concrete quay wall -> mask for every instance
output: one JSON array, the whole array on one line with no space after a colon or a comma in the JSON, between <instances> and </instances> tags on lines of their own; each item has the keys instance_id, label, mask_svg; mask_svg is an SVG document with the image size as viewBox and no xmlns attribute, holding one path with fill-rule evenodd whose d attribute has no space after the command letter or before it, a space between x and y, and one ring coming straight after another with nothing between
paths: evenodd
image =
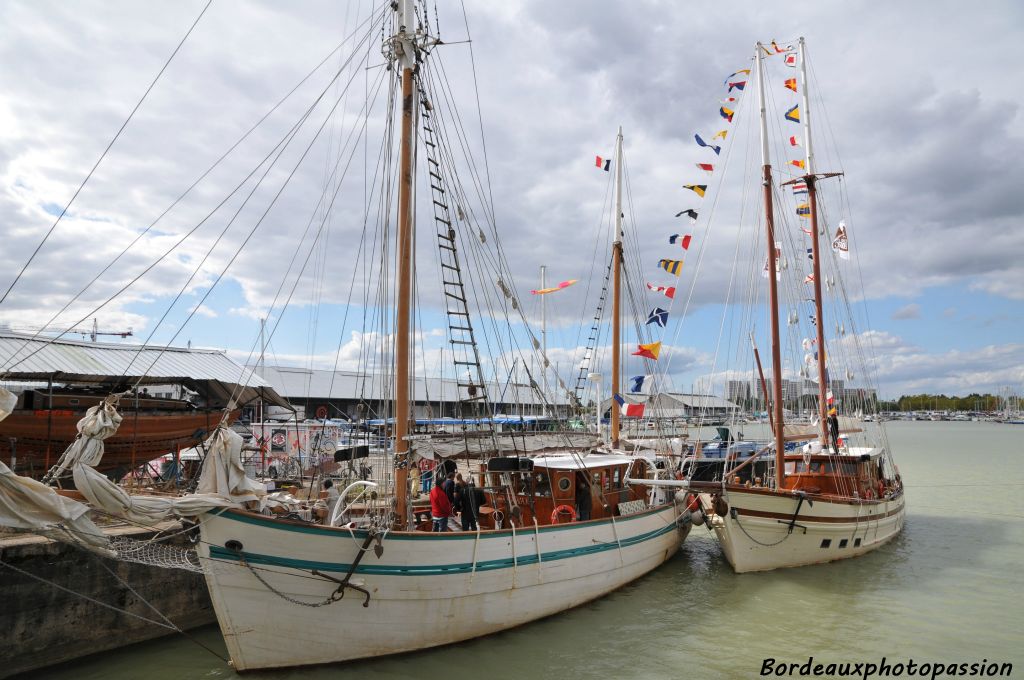
<instances>
[{"instance_id":1,"label":"concrete quay wall","mask_svg":"<svg viewBox=\"0 0 1024 680\"><path fill-rule=\"evenodd\" d=\"M0 679L89 655L174 633L170 630L96 604L84 598L31 578L0 564ZM160 568L106 559L71 546L35 536L0 536L0 558L6 563L74 592L152 620L163 620L141 600L149 602L181 629L185 630L215 622L215 617L203 576L186 570ZM138 598L105 569L104 565L139 594ZM148 538L153 532L132 532L126 532L138 539Z\"/></svg>"}]
</instances>

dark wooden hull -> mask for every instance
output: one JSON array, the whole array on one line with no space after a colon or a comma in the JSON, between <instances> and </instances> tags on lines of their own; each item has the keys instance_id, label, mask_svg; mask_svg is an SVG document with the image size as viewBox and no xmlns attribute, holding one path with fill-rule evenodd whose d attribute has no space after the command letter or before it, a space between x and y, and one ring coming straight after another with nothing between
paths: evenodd
<instances>
[{"instance_id":1,"label":"dark wooden hull","mask_svg":"<svg viewBox=\"0 0 1024 680\"><path fill-rule=\"evenodd\" d=\"M220 421L221 411L190 411L138 412L128 411L122 413L123 419L117 433L105 441L105 453L97 469L105 473L122 474L137 466L169 453L196 445L206 438ZM15 459L15 471L19 474L38 478L45 474L77 436L77 423L85 415L84 411L39 409L35 410L17 410L0 423L0 459L9 465ZM228 416L232 423L239 415L238 410Z\"/></svg>"}]
</instances>

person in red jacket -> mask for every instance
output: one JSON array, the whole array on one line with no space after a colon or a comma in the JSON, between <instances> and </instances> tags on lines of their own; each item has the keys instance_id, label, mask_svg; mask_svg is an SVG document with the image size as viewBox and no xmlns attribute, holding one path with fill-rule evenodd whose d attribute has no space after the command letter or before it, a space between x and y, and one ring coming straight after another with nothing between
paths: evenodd
<instances>
[{"instance_id":1,"label":"person in red jacket","mask_svg":"<svg viewBox=\"0 0 1024 680\"><path fill-rule=\"evenodd\" d=\"M439 485L434 485L430 493L431 511L433 523L432 532L439 532L448 531L448 520L453 514L453 509L452 504L443 488Z\"/></svg>"}]
</instances>

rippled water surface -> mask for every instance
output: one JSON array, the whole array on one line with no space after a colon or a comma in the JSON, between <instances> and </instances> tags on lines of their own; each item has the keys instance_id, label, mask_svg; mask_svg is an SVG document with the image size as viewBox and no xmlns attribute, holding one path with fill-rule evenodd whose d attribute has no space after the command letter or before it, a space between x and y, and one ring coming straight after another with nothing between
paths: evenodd
<instances>
[{"instance_id":1,"label":"rippled water surface","mask_svg":"<svg viewBox=\"0 0 1024 680\"><path fill-rule=\"evenodd\" d=\"M1013 663L1017 675L1024 669L1024 426L978 423L912 422L886 425L907 490L908 517L904 533L890 544L865 556L835 563L759 574L733 575L711 533L697 527L676 557L650 575L602 599L569 612L504 633L435 650L364 662L244 676L269 679L390 678L572 678L756 678L766 657L802 663L811 655L824 662L907 662L973 663L986 659ZM96 678L238 678L225 663L179 635L98 656L45 672L46 677L82 680ZM227 654L216 626L191 633L205 644Z\"/></svg>"}]
</instances>

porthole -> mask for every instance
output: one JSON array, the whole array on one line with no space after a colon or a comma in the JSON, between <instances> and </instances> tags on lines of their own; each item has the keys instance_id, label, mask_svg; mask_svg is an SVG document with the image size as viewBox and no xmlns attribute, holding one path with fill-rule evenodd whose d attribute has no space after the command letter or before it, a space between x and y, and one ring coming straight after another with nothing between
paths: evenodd
<instances>
[{"instance_id":1,"label":"porthole","mask_svg":"<svg viewBox=\"0 0 1024 680\"><path fill-rule=\"evenodd\" d=\"M558 486L561 491L565 492L569 490L571 485L571 480L567 477L561 477L558 482Z\"/></svg>"},{"instance_id":2,"label":"porthole","mask_svg":"<svg viewBox=\"0 0 1024 680\"><path fill-rule=\"evenodd\" d=\"M862 539L858 537L854 541L854 547L860 547Z\"/></svg>"},{"instance_id":3,"label":"porthole","mask_svg":"<svg viewBox=\"0 0 1024 680\"><path fill-rule=\"evenodd\" d=\"M831 539L823 539L821 542L820 547L824 549L830 547L831 543Z\"/></svg>"},{"instance_id":4,"label":"porthole","mask_svg":"<svg viewBox=\"0 0 1024 680\"><path fill-rule=\"evenodd\" d=\"M848 543L848 539L842 539L840 542L839 547L840 549L845 548L847 547Z\"/></svg>"}]
</instances>

